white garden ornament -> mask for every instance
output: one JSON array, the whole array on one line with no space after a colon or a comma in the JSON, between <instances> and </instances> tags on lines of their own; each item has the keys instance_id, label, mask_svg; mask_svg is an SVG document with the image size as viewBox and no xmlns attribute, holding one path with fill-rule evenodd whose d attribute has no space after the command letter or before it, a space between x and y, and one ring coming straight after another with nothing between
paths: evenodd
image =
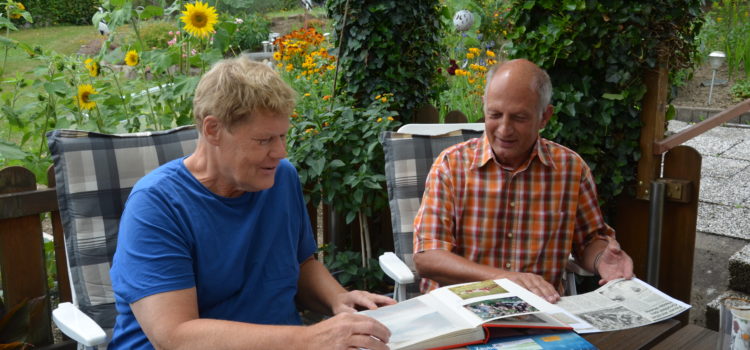
<instances>
[{"instance_id":1,"label":"white garden ornament","mask_svg":"<svg viewBox=\"0 0 750 350\"><path fill-rule=\"evenodd\" d=\"M473 26L474 22L474 15L470 11L466 10L460 10L454 15L453 19L453 23L457 31L462 32L469 30Z\"/></svg>"}]
</instances>

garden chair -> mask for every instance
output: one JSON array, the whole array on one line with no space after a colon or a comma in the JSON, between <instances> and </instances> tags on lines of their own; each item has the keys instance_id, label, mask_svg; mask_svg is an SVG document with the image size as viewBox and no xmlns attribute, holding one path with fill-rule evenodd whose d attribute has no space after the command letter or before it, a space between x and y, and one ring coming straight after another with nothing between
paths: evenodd
<instances>
[{"instance_id":1,"label":"garden chair","mask_svg":"<svg viewBox=\"0 0 750 350\"><path fill-rule=\"evenodd\" d=\"M395 281L394 298L399 301L419 295L418 279L412 259L413 253L413 222L420 205L427 175L436 157L447 147L482 135L484 128L483 123L462 123L458 124L408 124L401 127L397 132L388 131L380 134L380 141L384 148L386 181L391 214L395 253L387 252L379 257L380 266L387 275Z\"/></svg>"},{"instance_id":2,"label":"garden chair","mask_svg":"<svg viewBox=\"0 0 750 350\"><path fill-rule=\"evenodd\" d=\"M116 245L120 219L126 199L135 183L147 173L168 161L191 154L196 146L198 134L192 125L166 131L113 135L71 130L55 130L47 134L49 147L54 166L57 193L64 234L73 303L62 303L53 312L53 320L63 333L79 343L79 347L105 348L110 338L116 314L114 299L109 272Z\"/></svg>"},{"instance_id":3,"label":"garden chair","mask_svg":"<svg viewBox=\"0 0 750 350\"><path fill-rule=\"evenodd\" d=\"M400 301L419 295L418 279L412 259L413 255L413 223L421 203L426 178L435 159L446 148L457 143L482 136L484 129L484 123L457 123L455 124L408 124L401 127L397 132L388 131L380 134L380 141L384 148L386 181L391 215L395 252L386 252L379 257L380 268L395 282L394 291L394 299ZM570 294L577 294L575 275L588 276L593 275L576 264L571 257L566 268L565 280L566 292Z\"/></svg>"}]
</instances>

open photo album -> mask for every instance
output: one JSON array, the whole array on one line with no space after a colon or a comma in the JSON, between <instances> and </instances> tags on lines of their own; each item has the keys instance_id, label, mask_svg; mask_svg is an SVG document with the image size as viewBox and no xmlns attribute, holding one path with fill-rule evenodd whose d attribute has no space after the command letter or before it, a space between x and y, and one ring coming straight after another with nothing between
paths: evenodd
<instances>
[{"instance_id":1,"label":"open photo album","mask_svg":"<svg viewBox=\"0 0 750 350\"><path fill-rule=\"evenodd\" d=\"M507 279L503 279L444 286L424 295L374 310L367 310L360 313L373 317L388 327L392 334L388 345L392 349L446 349L473 344L482 344L494 339L516 336L531 336L563 330L572 330L579 334L617 330L643 326L673 317L689 309L690 305L669 296L637 278L613 280L594 291L580 295L564 297L556 304L552 304Z\"/></svg>"},{"instance_id":2,"label":"open photo album","mask_svg":"<svg viewBox=\"0 0 750 350\"><path fill-rule=\"evenodd\" d=\"M587 328L591 326L580 319L551 304L509 280L502 279L447 286L437 289L427 294L392 305L373 310L360 312L376 319L388 327L392 333L389 345L390 349L440 349L466 345L484 343L493 338L527 334L532 330L570 330L576 327Z\"/></svg>"}]
</instances>

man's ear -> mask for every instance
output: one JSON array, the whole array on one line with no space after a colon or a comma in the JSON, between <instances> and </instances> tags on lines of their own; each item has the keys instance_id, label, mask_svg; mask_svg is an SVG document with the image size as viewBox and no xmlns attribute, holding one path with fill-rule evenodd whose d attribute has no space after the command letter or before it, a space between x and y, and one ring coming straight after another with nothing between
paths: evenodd
<instances>
[{"instance_id":1,"label":"man's ear","mask_svg":"<svg viewBox=\"0 0 750 350\"><path fill-rule=\"evenodd\" d=\"M224 130L220 121L215 116L209 115L204 118L201 127L202 135L206 140L210 144L214 145L218 145Z\"/></svg>"},{"instance_id":2,"label":"man's ear","mask_svg":"<svg viewBox=\"0 0 750 350\"><path fill-rule=\"evenodd\" d=\"M544 128L549 121L554 112L554 108L550 103L545 109L542 115L542 121L540 129Z\"/></svg>"}]
</instances>

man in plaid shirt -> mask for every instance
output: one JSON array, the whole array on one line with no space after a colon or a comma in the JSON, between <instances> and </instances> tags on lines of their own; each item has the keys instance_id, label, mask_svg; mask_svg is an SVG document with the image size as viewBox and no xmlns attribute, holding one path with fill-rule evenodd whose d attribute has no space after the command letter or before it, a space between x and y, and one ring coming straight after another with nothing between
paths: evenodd
<instances>
[{"instance_id":1,"label":"man in plaid shirt","mask_svg":"<svg viewBox=\"0 0 750 350\"><path fill-rule=\"evenodd\" d=\"M508 278L549 301L557 302L562 291L562 278L570 252L585 269L601 275L600 284L619 278L633 278L633 261L617 244L614 230L605 223L599 208L594 180L584 160L572 150L540 137L539 133L553 115L553 107L550 103L552 88L548 74L529 60L518 59L492 68L488 74L484 99L485 131L484 136L449 147L438 156L427 178L422 204L414 223L414 262L419 273L423 278L421 286L423 292L448 284L502 278Z\"/></svg>"}]
</instances>

